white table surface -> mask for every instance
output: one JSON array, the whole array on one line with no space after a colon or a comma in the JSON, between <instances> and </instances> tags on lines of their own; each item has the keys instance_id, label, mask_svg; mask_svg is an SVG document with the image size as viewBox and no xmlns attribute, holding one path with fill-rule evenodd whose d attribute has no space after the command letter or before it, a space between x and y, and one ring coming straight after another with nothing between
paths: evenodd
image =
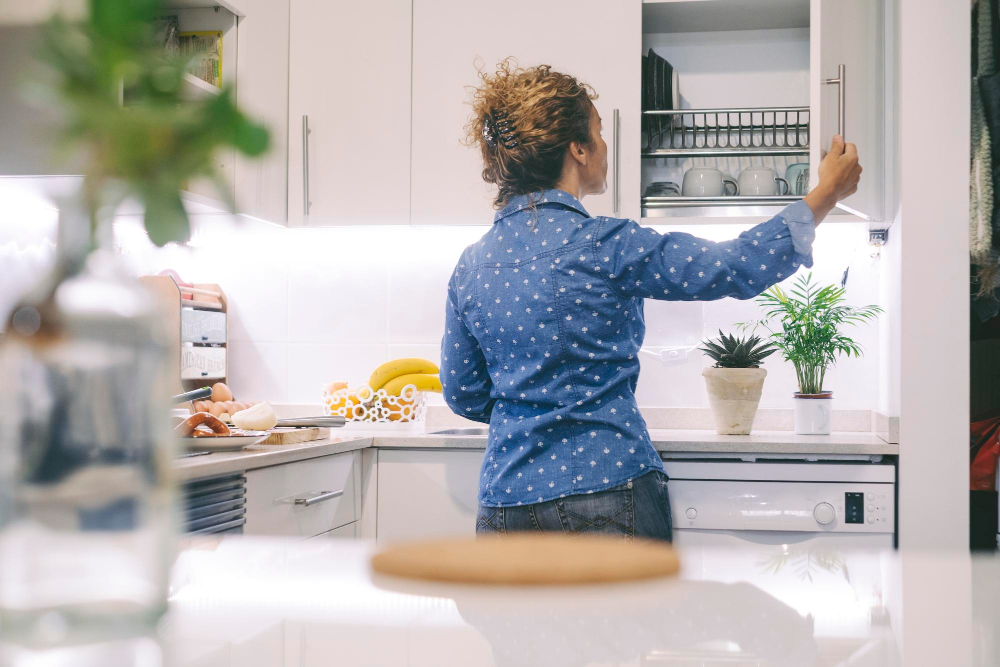
<instances>
[{"instance_id":1,"label":"white table surface","mask_svg":"<svg viewBox=\"0 0 1000 667\"><path fill-rule=\"evenodd\" d=\"M372 543L315 539L304 542L228 537L210 539L184 550L174 568L164 644L173 663L180 666L377 667L581 666L740 665L956 665L1000 665L1000 560L970 558L968 554L814 551L803 545L778 545L738 551L681 550L682 572L679 578L633 584L570 588L464 587L374 579L368 565Z\"/></svg>"}]
</instances>

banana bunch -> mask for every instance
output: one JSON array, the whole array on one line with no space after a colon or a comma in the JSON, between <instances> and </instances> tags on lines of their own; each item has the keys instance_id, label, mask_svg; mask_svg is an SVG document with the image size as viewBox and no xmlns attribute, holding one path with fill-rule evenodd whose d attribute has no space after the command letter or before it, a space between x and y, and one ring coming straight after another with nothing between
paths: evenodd
<instances>
[{"instance_id":1,"label":"banana bunch","mask_svg":"<svg viewBox=\"0 0 1000 667\"><path fill-rule=\"evenodd\" d=\"M441 393L442 389L438 375L439 369L433 362L420 358L402 358L387 362L376 368L369 379L368 386L374 391L384 389L389 396L399 396L405 386L411 384L415 386L418 391L428 391Z\"/></svg>"}]
</instances>

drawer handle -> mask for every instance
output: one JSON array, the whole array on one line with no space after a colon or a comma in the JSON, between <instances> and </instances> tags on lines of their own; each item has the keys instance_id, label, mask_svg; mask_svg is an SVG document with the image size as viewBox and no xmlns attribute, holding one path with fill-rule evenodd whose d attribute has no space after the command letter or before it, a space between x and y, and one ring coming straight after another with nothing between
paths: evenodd
<instances>
[{"instance_id":1,"label":"drawer handle","mask_svg":"<svg viewBox=\"0 0 1000 667\"><path fill-rule=\"evenodd\" d=\"M307 507L342 496L344 493L344 489L337 491L324 491L312 492L308 497L292 497L280 500L279 502L284 503Z\"/></svg>"}]
</instances>

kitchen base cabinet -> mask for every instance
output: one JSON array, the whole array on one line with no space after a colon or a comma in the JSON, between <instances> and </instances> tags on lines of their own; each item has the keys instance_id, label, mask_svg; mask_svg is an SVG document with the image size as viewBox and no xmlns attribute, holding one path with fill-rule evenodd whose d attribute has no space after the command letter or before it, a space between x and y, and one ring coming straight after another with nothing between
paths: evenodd
<instances>
[{"instance_id":1,"label":"kitchen base cabinet","mask_svg":"<svg viewBox=\"0 0 1000 667\"><path fill-rule=\"evenodd\" d=\"M403 540L456 536L474 536L478 504L478 482L484 454L482 450L461 450L449 449L427 450L381 449L378 453L377 473L378 477L376 540L380 544Z\"/></svg>"},{"instance_id":2,"label":"kitchen base cabinet","mask_svg":"<svg viewBox=\"0 0 1000 667\"><path fill-rule=\"evenodd\" d=\"M356 521L307 539L354 539L358 537L358 526L359 522Z\"/></svg>"},{"instance_id":3,"label":"kitchen base cabinet","mask_svg":"<svg viewBox=\"0 0 1000 667\"><path fill-rule=\"evenodd\" d=\"M246 523L243 534L250 536L269 535L309 538L355 523L360 517L360 457L356 451L248 471L246 475Z\"/></svg>"}]
</instances>

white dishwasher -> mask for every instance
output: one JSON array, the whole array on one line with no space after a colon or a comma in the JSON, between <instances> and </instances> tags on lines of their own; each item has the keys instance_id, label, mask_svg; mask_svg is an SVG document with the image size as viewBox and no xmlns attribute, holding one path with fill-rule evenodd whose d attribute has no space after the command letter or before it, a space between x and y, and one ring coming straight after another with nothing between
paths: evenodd
<instances>
[{"instance_id":1,"label":"white dishwasher","mask_svg":"<svg viewBox=\"0 0 1000 667\"><path fill-rule=\"evenodd\" d=\"M807 543L811 547L857 549L893 547L896 521L895 500L895 465L867 460L776 460L761 459L751 462L730 459L676 458L664 456L664 467L670 479L668 486L674 525L674 544L681 546L760 547Z\"/></svg>"}]
</instances>

